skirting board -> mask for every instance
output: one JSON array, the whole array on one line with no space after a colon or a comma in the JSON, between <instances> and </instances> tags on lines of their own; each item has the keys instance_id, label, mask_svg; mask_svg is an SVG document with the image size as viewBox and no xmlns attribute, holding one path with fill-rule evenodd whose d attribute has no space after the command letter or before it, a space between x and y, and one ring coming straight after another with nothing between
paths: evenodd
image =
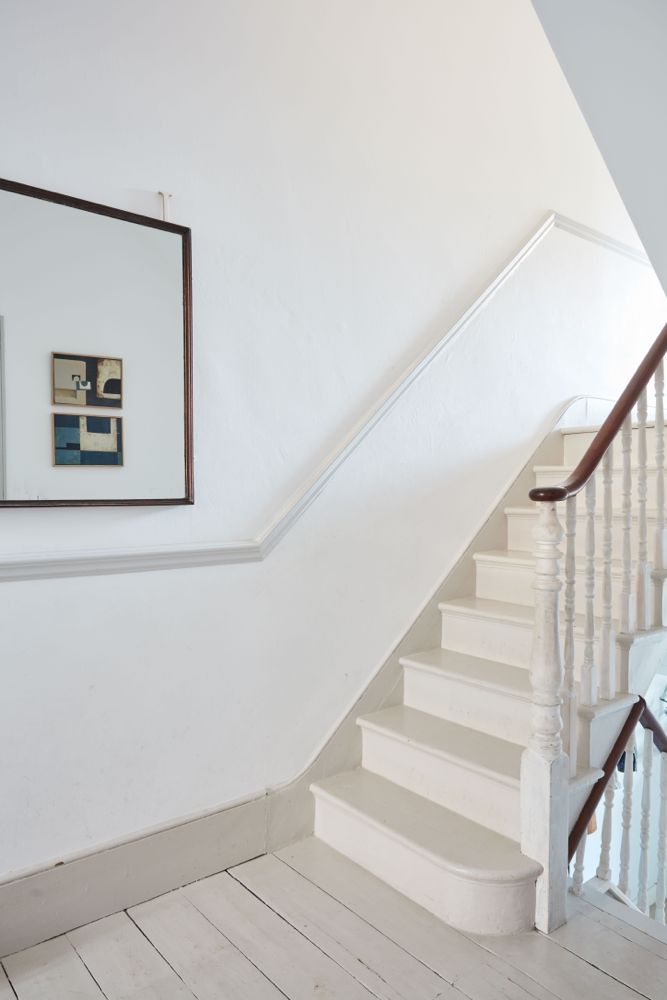
<instances>
[{"instance_id":1,"label":"skirting board","mask_svg":"<svg viewBox=\"0 0 667 1000\"><path fill-rule=\"evenodd\" d=\"M266 853L267 795L220 812L32 874L0 886L0 958L166 892Z\"/></svg>"}]
</instances>

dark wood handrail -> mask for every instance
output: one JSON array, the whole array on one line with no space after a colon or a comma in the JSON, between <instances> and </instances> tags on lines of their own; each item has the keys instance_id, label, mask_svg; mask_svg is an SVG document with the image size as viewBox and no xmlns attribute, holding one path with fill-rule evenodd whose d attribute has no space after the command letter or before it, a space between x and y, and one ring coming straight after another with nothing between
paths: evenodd
<instances>
[{"instance_id":1,"label":"dark wood handrail","mask_svg":"<svg viewBox=\"0 0 667 1000\"><path fill-rule=\"evenodd\" d=\"M534 488L529 495L531 500L536 501L558 502L574 496L585 486L620 430L625 420L630 414L640 395L649 382L660 362L667 352L667 326L666 324L601 427L574 471L560 484L555 486Z\"/></svg>"},{"instance_id":2,"label":"dark wood handrail","mask_svg":"<svg viewBox=\"0 0 667 1000\"><path fill-rule=\"evenodd\" d=\"M633 705L622 730L612 748L603 769L603 775L593 787L569 836L568 845L568 860L571 861L588 826L602 798L608 783L615 771L626 748L632 732L639 722L645 729L652 731L654 745L660 753L667 753L667 734L660 723L649 709L641 695L637 702ZM632 766L632 761L626 761L625 766Z\"/></svg>"}]
</instances>

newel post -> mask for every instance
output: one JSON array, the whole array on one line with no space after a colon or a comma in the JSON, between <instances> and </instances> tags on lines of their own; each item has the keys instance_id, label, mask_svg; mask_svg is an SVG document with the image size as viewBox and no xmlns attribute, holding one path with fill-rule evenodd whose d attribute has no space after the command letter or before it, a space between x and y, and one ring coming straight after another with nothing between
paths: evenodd
<instances>
[{"instance_id":1,"label":"newel post","mask_svg":"<svg viewBox=\"0 0 667 1000\"><path fill-rule=\"evenodd\" d=\"M535 532L535 622L530 669L532 692L531 736L521 762L521 850L543 866L543 873L537 881L536 928L548 934L566 921L568 813L568 783L569 763L562 744L561 694L563 675L559 628L560 556L559 547L563 534L554 502L541 502Z\"/></svg>"}]
</instances>

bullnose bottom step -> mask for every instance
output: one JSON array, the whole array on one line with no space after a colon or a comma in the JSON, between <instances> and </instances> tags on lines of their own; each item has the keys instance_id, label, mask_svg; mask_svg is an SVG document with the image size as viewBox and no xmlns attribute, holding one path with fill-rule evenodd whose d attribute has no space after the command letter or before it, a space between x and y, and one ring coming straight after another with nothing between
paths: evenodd
<instances>
[{"instance_id":1,"label":"bullnose bottom step","mask_svg":"<svg viewBox=\"0 0 667 1000\"><path fill-rule=\"evenodd\" d=\"M364 769L356 769L315 783L311 787L317 801L315 835L451 925L477 933L508 934L533 927L535 907L535 882L541 871L541 865L521 854L517 843L475 822Z\"/></svg>"}]
</instances>

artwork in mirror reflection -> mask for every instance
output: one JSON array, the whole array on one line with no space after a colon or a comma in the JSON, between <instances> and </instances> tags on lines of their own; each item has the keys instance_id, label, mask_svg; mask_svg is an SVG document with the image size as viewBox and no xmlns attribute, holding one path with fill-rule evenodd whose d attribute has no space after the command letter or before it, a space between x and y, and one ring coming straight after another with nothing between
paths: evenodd
<instances>
[{"instance_id":1,"label":"artwork in mirror reflection","mask_svg":"<svg viewBox=\"0 0 667 1000\"><path fill-rule=\"evenodd\" d=\"M120 408L122 404L122 360L117 358L100 357L72 354L54 353L52 357L53 369L53 404Z\"/></svg>"},{"instance_id":2,"label":"artwork in mirror reflection","mask_svg":"<svg viewBox=\"0 0 667 1000\"><path fill-rule=\"evenodd\" d=\"M54 465L59 466L123 466L123 434L121 417L85 416L66 414L53 414Z\"/></svg>"}]
</instances>

